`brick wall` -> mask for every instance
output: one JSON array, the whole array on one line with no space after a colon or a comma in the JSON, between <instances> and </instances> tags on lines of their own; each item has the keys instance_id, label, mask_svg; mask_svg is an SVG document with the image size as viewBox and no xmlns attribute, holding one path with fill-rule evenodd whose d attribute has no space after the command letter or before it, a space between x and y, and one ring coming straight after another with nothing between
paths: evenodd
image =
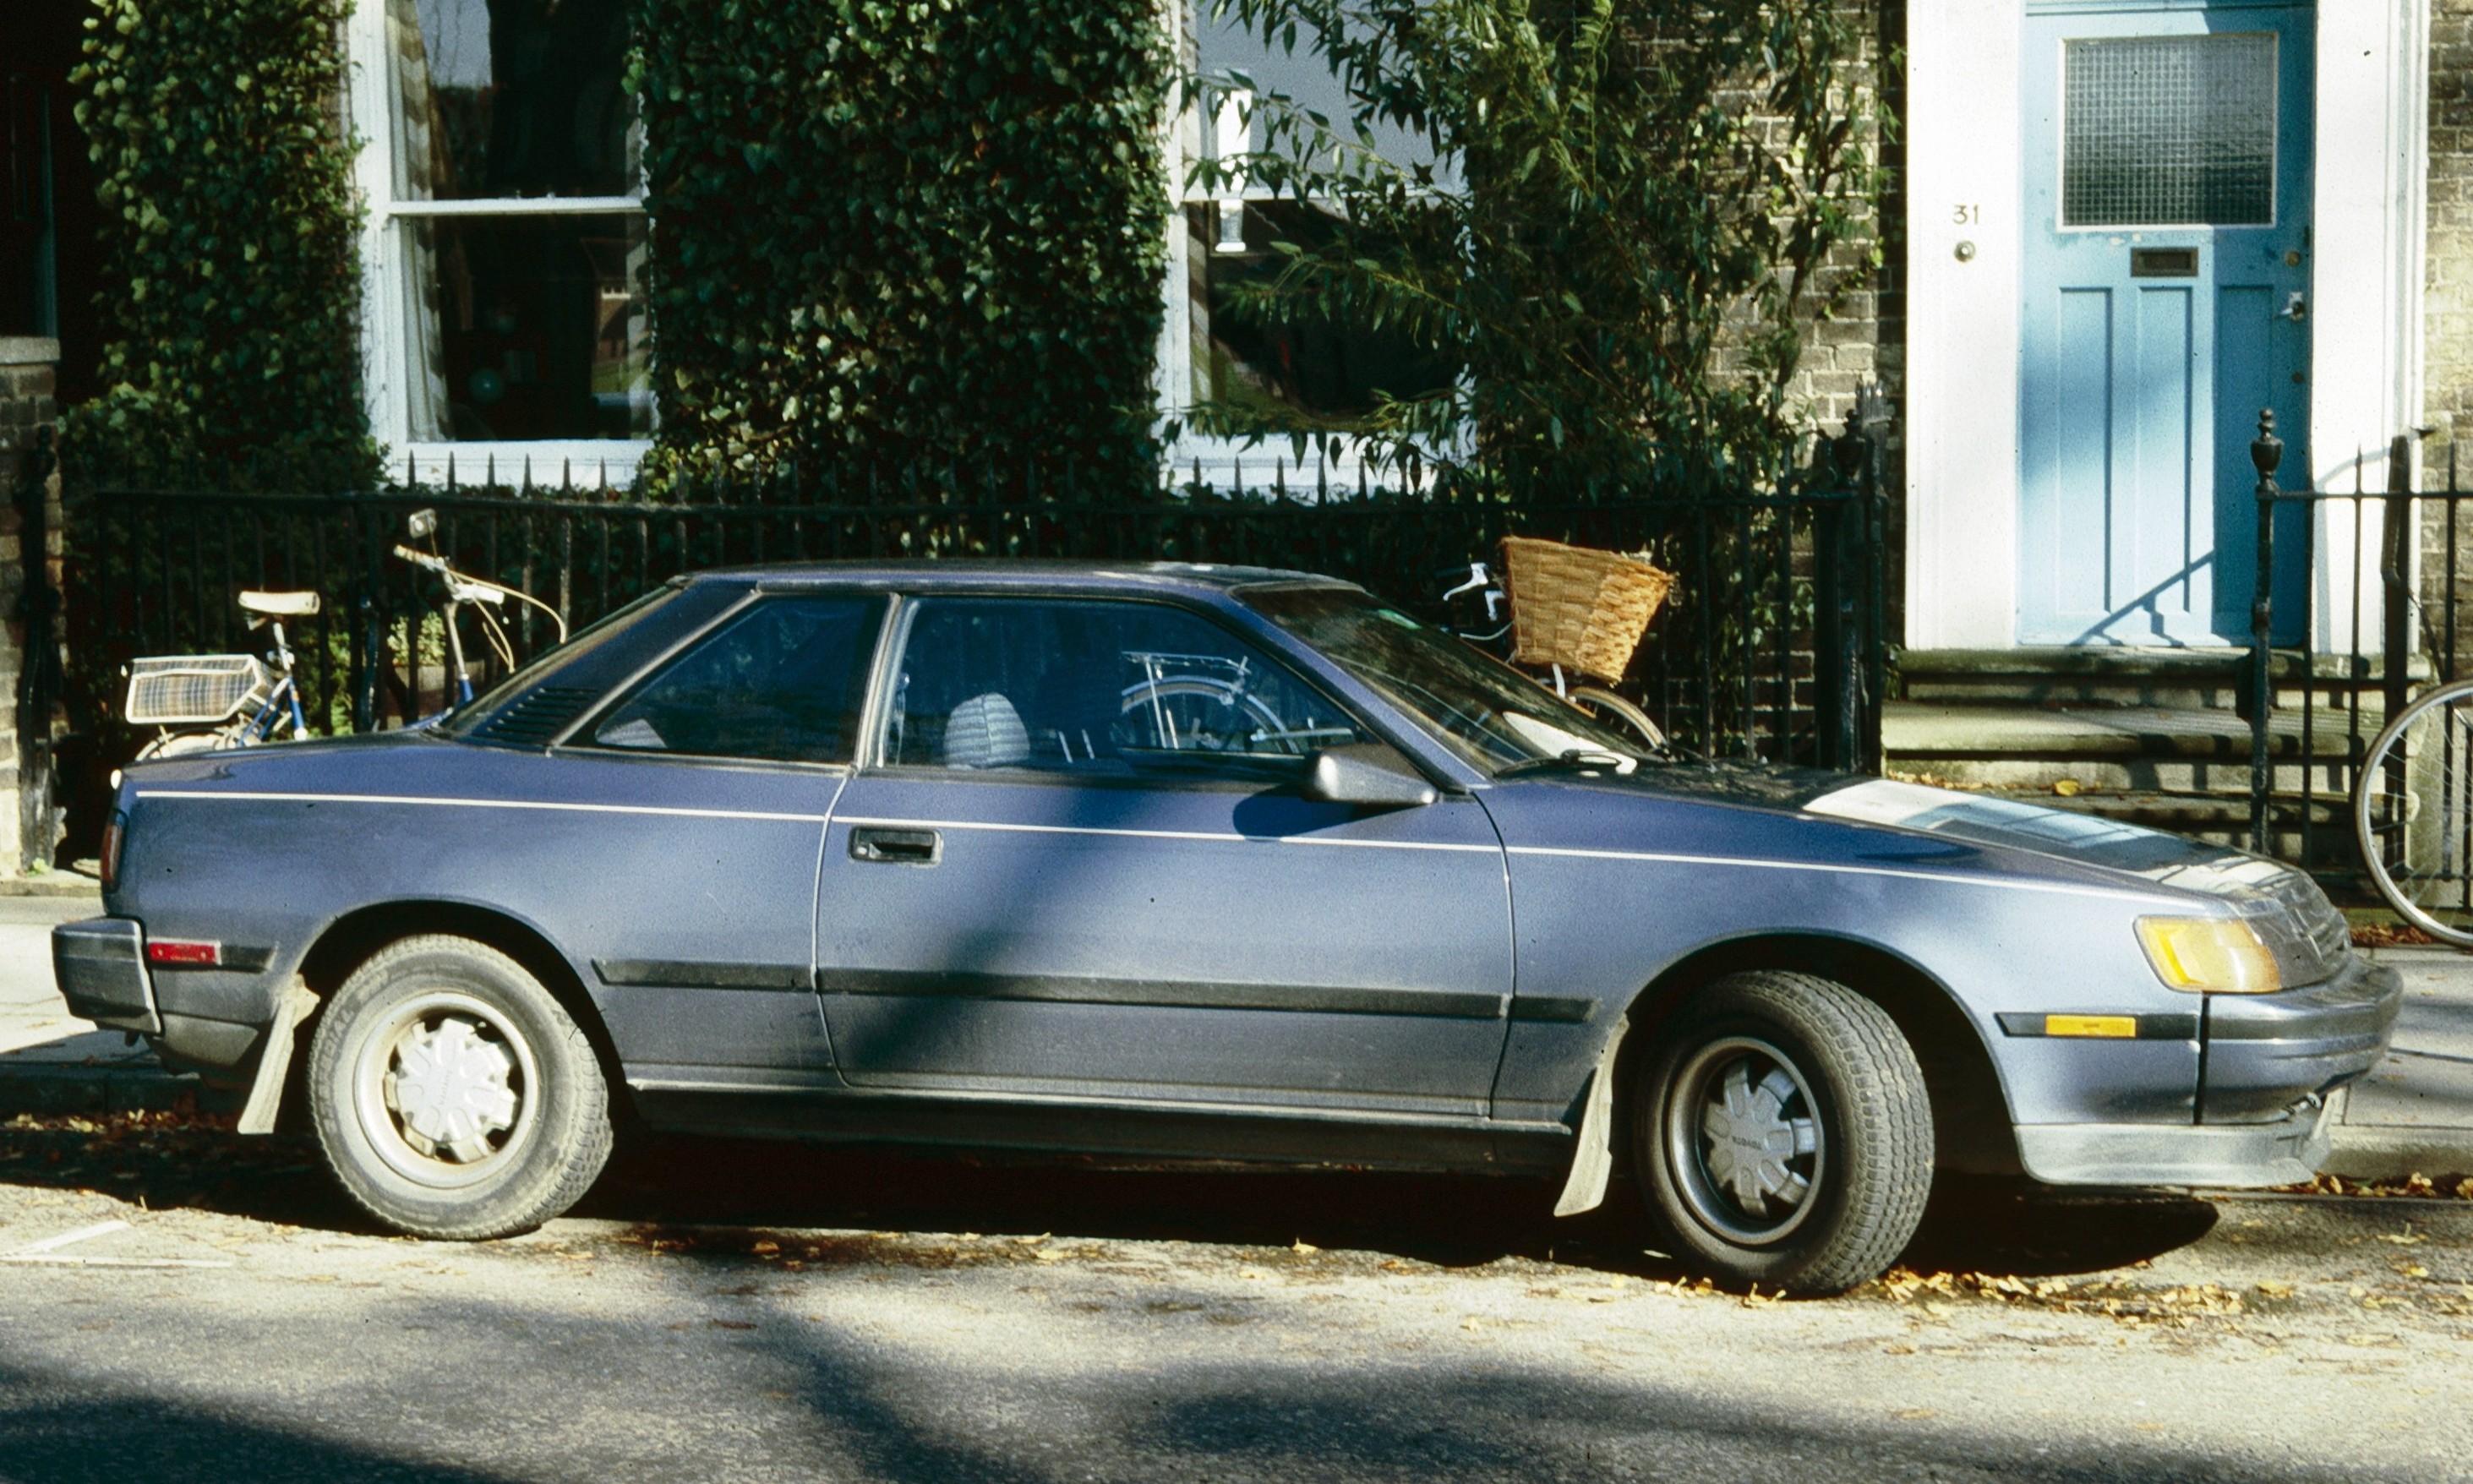
<instances>
[{"instance_id":1,"label":"brick wall","mask_svg":"<svg viewBox=\"0 0 2473 1484\"><path fill-rule=\"evenodd\" d=\"M46 791L30 796L22 787L16 698L23 666L25 629L19 614L25 580L21 511L32 491L27 489L37 430L53 423L56 414L54 364L60 355L57 341L0 338L0 874L16 874L33 861L49 865L53 817ZM45 483L47 556L56 590L61 555L59 481L56 474Z\"/></svg>"},{"instance_id":2,"label":"brick wall","mask_svg":"<svg viewBox=\"0 0 2473 1484\"><path fill-rule=\"evenodd\" d=\"M2431 53L2425 348L2425 420L2445 428L2451 423L2473 435L2473 0L2431 0Z\"/></svg>"}]
</instances>

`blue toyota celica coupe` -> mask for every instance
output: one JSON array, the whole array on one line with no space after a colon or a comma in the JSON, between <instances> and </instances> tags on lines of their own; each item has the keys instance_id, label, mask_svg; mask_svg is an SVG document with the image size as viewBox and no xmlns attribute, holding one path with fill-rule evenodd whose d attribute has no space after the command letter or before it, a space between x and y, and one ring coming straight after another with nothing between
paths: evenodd
<instances>
[{"instance_id":1,"label":"blue toyota celica coupe","mask_svg":"<svg viewBox=\"0 0 2473 1484\"><path fill-rule=\"evenodd\" d=\"M1483 1171L1561 1179L1558 1212L1592 1209L1621 1175L1668 1252L1737 1281L1829 1292L1884 1270L1914 1232L1936 1168L2019 1173L2052 1184L2267 1185L2307 1180L2325 1154L2328 1097L2381 1057L2400 1000L2396 976L2351 952L2344 922L2307 876L2269 860L2080 816L1888 781L1648 756L1532 682L1347 584L1297 573L1189 566L935 563L710 571L663 586L441 720L381 735L184 756L128 769L106 848L106 916L57 929L57 977L77 1014L148 1036L165 1062L249 1088L245 1133L300 1102L344 1189L386 1224L423 1236L475 1239L525 1230L567 1209L602 1170L620 1113L655 1129L1224 1161Z\"/></svg>"}]
</instances>

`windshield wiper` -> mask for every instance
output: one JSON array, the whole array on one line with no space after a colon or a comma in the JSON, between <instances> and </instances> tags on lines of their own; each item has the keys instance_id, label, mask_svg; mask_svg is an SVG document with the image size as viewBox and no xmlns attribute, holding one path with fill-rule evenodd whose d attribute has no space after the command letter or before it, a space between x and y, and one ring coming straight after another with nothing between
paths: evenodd
<instances>
[{"instance_id":1,"label":"windshield wiper","mask_svg":"<svg viewBox=\"0 0 2473 1484\"><path fill-rule=\"evenodd\" d=\"M1607 750L1586 749L1569 749L1551 756L1523 759L1495 769L1495 778L1508 778L1535 772L1611 768L1625 775L1637 767L1640 759Z\"/></svg>"}]
</instances>

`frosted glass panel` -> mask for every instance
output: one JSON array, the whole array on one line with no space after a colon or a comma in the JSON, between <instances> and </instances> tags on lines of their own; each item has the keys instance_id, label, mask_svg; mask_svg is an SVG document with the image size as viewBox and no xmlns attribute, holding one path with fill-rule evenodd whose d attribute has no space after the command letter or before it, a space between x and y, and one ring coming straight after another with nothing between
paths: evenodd
<instances>
[{"instance_id":1,"label":"frosted glass panel","mask_svg":"<svg viewBox=\"0 0 2473 1484\"><path fill-rule=\"evenodd\" d=\"M2277 37L2269 33L2190 36L2091 39L2065 42L2063 226L2271 226L2274 213Z\"/></svg>"}]
</instances>

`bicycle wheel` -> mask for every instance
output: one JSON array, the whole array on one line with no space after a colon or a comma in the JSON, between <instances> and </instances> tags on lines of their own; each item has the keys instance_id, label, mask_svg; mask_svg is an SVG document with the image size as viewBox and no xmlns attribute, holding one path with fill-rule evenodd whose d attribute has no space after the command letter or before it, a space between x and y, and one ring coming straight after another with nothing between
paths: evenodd
<instances>
[{"instance_id":1,"label":"bicycle wheel","mask_svg":"<svg viewBox=\"0 0 2473 1484\"><path fill-rule=\"evenodd\" d=\"M1174 677L1137 682L1120 693L1120 714L1124 744L1147 751L1179 752L1281 752L1301 755L1307 751L1266 701L1234 684L1209 678Z\"/></svg>"},{"instance_id":2,"label":"bicycle wheel","mask_svg":"<svg viewBox=\"0 0 2473 1484\"><path fill-rule=\"evenodd\" d=\"M150 740L135 754L133 761L144 761L229 749L243 744L225 730L207 731L189 731L166 733Z\"/></svg>"},{"instance_id":3,"label":"bicycle wheel","mask_svg":"<svg viewBox=\"0 0 2473 1484\"><path fill-rule=\"evenodd\" d=\"M1667 736L1645 710L1625 698L1595 686L1575 686L1571 688L1568 701L1586 714L1616 730L1628 732L1640 738L1652 752L1663 752L1668 746Z\"/></svg>"},{"instance_id":4,"label":"bicycle wheel","mask_svg":"<svg viewBox=\"0 0 2473 1484\"><path fill-rule=\"evenodd\" d=\"M2358 775L2353 801L2356 836L2365 865L2381 896L2406 921L2443 942L2473 948L2473 682L2460 682L2427 692L2405 708L2378 736Z\"/></svg>"}]
</instances>

